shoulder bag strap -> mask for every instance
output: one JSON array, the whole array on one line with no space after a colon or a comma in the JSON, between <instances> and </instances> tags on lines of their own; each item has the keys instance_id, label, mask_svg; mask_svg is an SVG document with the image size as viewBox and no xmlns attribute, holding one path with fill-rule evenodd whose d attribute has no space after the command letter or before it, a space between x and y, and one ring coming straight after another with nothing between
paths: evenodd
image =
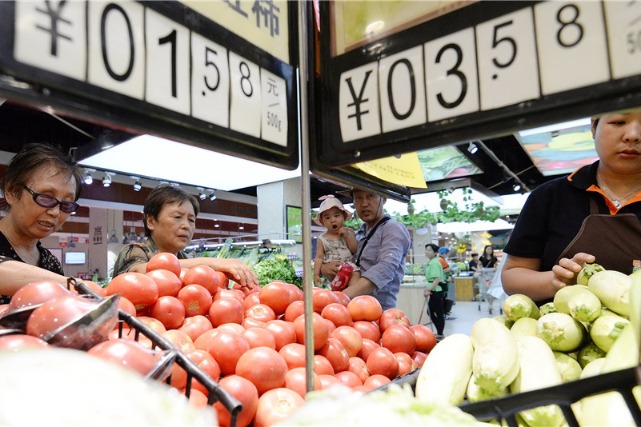
<instances>
[{"instance_id":1,"label":"shoulder bag strap","mask_svg":"<svg viewBox=\"0 0 641 427\"><path fill-rule=\"evenodd\" d=\"M379 226L391 219L389 216L385 216L376 224L363 240L363 245L362 245L355 262L356 266L360 267L360 260L364 249L368 242L375 232Z\"/></svg>"}]
</instances>

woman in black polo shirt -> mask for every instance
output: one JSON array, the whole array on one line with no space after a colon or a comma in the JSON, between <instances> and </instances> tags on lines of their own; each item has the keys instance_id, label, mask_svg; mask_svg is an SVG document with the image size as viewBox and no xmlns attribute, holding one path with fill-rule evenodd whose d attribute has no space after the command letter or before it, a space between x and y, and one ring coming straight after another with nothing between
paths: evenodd
<instances>
[{"instance_id":1,"label":"woman in black polo shirt","mask_svg":"<svg viewBox=\"0 0 641 427\"><path fill-rule=\"evenodd\" d=\"M641 109L604 115L592 120L592 131L599 160L588 166L582 167L567 177L555 179L539 186L528 197L504 252L508 255L501 278L507 294L523 293L540 303L550 300L561 287L574 283L576 275L586 263L595 262L607 268L630 274L634 260L640 259L641 229Z\"/></svg>"}]
</instances>

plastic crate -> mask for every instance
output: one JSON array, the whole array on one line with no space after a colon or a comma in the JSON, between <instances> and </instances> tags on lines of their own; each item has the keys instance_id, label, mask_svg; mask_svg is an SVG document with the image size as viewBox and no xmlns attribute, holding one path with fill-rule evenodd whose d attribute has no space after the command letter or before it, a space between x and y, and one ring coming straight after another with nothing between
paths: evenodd
<instances>
[{"instance_id":1,"label":"plastic crate","mask_svg":"<svg viewBox=\"0 0 641 427\"><path fill-rule=\"evenodd\" d=\"M484 422L496 421L501 425L507 425L511 427L519 427L516 415L526 410L549 405L556 405L560 408L569 427L580 427L571 407L572 404L586 397L601 394L612 391L618 392L623 398L636 425L641 425L641 410L634 397L632 391L634 387L641 384L641 366L639 366L577 380L548 388L513 394L494 399L471 403L465 403L458 405L460 409L472 415L478 420ZM391 383L399 385L408 384L414 389L420 370L420 368L408 374L395 379ZM383 390L387 388L388 384L376 390Z\"/></svg>"},{"instance_id":2,"label":"plastic crate","mask_svg":"<svg viewBox=\"0 0 641 427\"><path fill-rule=\"evenodd\" d=\"M124 324L128 325L134 332L134 338L137 342L141 334L153 343L154 347L163 350L168 350L171 356L160 361L160 364L166 366L159 366L155 371L171 366L172 362L177 364L187 372L187 383L185 391L186 398L190 396L191 389L193 380L197 380L205 387L208 392L208 404L211 405L219 400L231 414L231 427L235 426L239 412L242 410L242 405L236 398L225 391L207 374L203 371L184 353L180 350L172 343L132 315L120 309L118 313L119 323L119 333L121 336ZM98 298L103 298L97 294L93 290L83 283L71 278L68 281L68 288L74 287L79 293L92 295ZM169 383L170 379L169 377L166 382Z\"/></svg>"}]
</instances>

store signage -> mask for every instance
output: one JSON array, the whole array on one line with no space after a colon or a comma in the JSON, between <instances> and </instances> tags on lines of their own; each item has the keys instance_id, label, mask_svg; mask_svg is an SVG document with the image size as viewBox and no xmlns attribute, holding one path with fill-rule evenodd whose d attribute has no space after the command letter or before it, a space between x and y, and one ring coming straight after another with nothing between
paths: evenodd
<instances>
[{"instance_id":1,"label":"store signage","mask_svg":"<svg viewBox=\"0 0 641 427\"><path fill-rule=\"evenodd\" d=\"M171 137L232 154L241 153L243 157L289 168L297 167L295 83L293 67L258 49L209 19L178 2L94 1L42 1L27 0L0 4L0 32L4 42L0 55L0 70L27 82L34 82L52 89L51 98L59 91L81 99L105 119L120 114L125 121L115 120L119 126L127 123L127 116L142 131Z\"/></svg>"},{"instance_id":2,"label":"store signage","mask_svg":"<svg viewBox=\"0 0 641 427\"><path fill-rule=\"evenodd\" d=\"M537 125L604 111L599 108L619 108L641 103L641 2L608 1L572 2L551 1L547 2L484 2L474 3L424 23L332 57L322 57L326 65L323 72L329 94L323 120L326 131L317 156L325 166L339 166L374 158L463 141L472 138L512 132L529 122ZM555 109L545 117L545 109ZM329 5L320 10L328 13Z\"/></svg>"}]
</instances>

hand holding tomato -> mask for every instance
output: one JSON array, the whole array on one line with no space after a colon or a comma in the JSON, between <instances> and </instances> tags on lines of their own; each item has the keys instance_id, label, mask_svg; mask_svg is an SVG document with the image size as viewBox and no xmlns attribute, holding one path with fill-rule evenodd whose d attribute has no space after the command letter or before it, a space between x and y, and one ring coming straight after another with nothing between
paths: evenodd
<instances>
[{"instance_id":1,"label":"hand holding tomato","mask_svg":"<svg viewBox=\"0 0 641 427\"><path fill-rule=\"evenodd\" d=\"M224 272L234 280L244 286L258 286L258 278L253 269L243 262L237 259L232 259L206 258L211 267L216 270Z\"/></svg>"}]
</instances>

